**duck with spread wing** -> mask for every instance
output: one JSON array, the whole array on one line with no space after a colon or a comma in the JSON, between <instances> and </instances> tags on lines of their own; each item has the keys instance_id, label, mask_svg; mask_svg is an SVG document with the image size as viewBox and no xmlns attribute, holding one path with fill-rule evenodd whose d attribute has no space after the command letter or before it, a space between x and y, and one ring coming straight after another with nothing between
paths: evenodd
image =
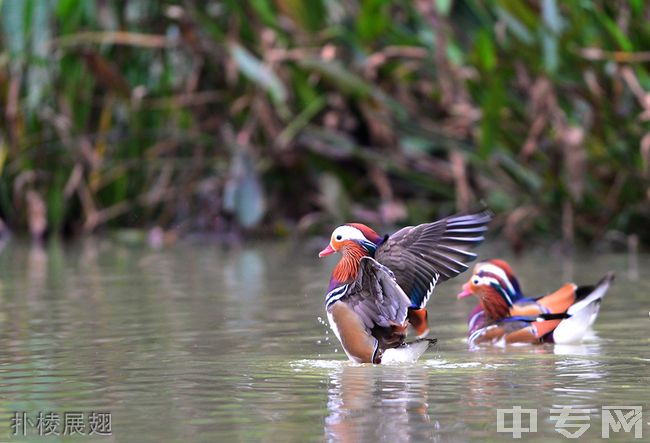
<instances>
[{"instance_id":1,"label":"duck with spread wing","mask_svg":"<svg viewBox=\"0 0 650 443\"><path fill-rule=\"evenodd\" d=\"M337 252L343 256L333 270L325 300L325 306L330 325L351 361L362 363L385 363L393 361L416 361L433 340L424 339L429 331L426 304L438 283L453 278L468 269L468 263L477 257L470 249L482 242L492 215L486 210L476 213L450 216L435 222L406 227L391 235L381 236L367 226L359 223L350 223L337 227L332 233L330 243L318 256L322 257ZM419 340L406 345L407 328L410 323Z\"/></svg>"}]
</instances>

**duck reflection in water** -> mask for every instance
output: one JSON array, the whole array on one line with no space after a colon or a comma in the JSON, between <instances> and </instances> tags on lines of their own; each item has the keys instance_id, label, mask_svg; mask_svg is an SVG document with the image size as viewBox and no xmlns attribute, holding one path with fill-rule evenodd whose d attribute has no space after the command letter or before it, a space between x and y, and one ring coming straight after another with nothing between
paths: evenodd
<instances>
[{"instance_id":1,"label":"duck reflection in water","mask_svg":"<svg viewBox=\"0 0 650 443\"><path fill-rule=\"evenodd\" d=\"M482 363L468 372L462 383L465 387L460 402L466 406L462 419L468 424L494 423L495 411L499 408L511 408L516 405L526 408L538 409L539 414L548 413L550 408L560 408L566 406L599 411L598 399L603 386L608 374L603 370L600 362L588 357L601 355L600 343L591 342L586 344L574 345L558 345L524 346L516 348L483 348L479 351L475 351L476 359ZM513 400L522 389L528 393L526 400ZM534 385L525 385L526 376L537 381ZM555 355L567 358L549 358Z\"/></svg>"},{"instance_id":2,"label":"duck reflection in water","mask_svg":"<svg viewBox=\"0 0 650 443\"><path fill-rule=\"evenodd\" d=\"M328 415L325 420L325 440L336 442L375 441L407 442L412 441L434 441L437 423L432 423L428 414L428 378L426 368L421 366L377 366L344 364L330 375L330 381L328 391Z\"/></svg>"}]
</instances>

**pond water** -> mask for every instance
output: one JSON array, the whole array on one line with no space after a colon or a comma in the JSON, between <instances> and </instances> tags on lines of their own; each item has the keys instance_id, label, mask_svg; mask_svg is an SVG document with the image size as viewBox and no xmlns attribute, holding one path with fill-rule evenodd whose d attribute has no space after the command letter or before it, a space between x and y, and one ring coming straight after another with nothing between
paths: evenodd
<instances>
[{"instance_id":1,"label":"pond water","mask_svg":"<svg viewBox=\"0 0 650 443\"><path fill-rule=\"evenodd\" d=\"M157 251L98 239L90 239L66 247L54 242L40 249L13 240L0 251L0 441L15 440L10 423L24 412L30 421L17 430L23 440L43 441L36 424L39 411L59 413L62 433L64 412L81 412L88 433L91 412L110 413L112 435L74 438L85 441L164 442L265 441L297 442L318 441L511 441L512 433L497 433L497 409L518 406L537 410L537 431L523 436L538 441L560 439L549 409L573 406L587 409L585 438L601 439L602 406L643 406L643 438L650 438L650 257L641 255L636 263L623 254L579 255L568 261L540 251L514 260L497 244L480 248L483 258L498 255L511 260L526 292L541 294L556 288L564 279L573 278L582 283L594 283L609 269L617 271L617 281L604 301L593 337L581 346L530 346L469 351L465 342L466 317L473 303L453 297L468 276L441 285L429 304L432 335L440 340L417 364L394 366L355 365L347 362L337 341L324 322L323 298L333 261L315 258L321 244L264 244L227 250L209 243L195 242ZM634 436L623 429L610 433L611 440L628 441ZM512 417L506 414L505 428L512 426Z\"/></svg>"}]
</instances>

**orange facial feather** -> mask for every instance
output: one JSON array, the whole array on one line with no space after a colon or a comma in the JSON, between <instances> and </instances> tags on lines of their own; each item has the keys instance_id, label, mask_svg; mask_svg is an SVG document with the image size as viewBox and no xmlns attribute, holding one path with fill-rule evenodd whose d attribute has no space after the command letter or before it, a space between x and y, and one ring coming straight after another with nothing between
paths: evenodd
<instances>
[{"instance_id":1,"label":"orange facial feather","mask_svg":"<svg viewBox=\"0 0 650 443\"><path fill-rule=\"evenodd\" d=\"M484 287L477 287L480 302L486 315L490 320L495 321L508 317L509 313L509 307L498 292L494 288L482 286Z\"/></svg>"},{"instance_id":2,"label":"orange facial feather","mask_svg":"<svg viewBox=\"0 0 650 443\"><path fill-rule=\"evenodd\" d=\"M366 250L355 242L350 240L340 242L339 251L342 255L341 259L334 269L332 275L339 283L348 283L356 279L358 272L361 258L368 255Z\"/></svg>"}]
</instances>

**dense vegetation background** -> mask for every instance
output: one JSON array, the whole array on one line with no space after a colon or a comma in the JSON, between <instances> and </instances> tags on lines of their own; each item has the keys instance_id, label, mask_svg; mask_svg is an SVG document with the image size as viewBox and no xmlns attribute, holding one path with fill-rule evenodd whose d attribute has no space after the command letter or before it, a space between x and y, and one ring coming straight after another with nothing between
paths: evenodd
<instances>
[{"instance_id":1,"label":"dense vegetation background","mask_svg":"<svg viewBox=\"0 0 650 443\"><path fill-rule=\"evenodd\" d=\"M12 231L30 230L33 235L76 234L114 227L154 228L170 234L199 230L223 233L242 229L280 234L296 229L329 231L334 223L351 219L379 225L415 223L473 207L482 199L497 215L496 224L516 248L536 233L566 240L626 239L631 233L650 243L650 213L650 4L642 0L600 1L306 0L193 1L117 0L0 0L1 21L0 74L0 218Z\"/></svg>"}]
</instances>

